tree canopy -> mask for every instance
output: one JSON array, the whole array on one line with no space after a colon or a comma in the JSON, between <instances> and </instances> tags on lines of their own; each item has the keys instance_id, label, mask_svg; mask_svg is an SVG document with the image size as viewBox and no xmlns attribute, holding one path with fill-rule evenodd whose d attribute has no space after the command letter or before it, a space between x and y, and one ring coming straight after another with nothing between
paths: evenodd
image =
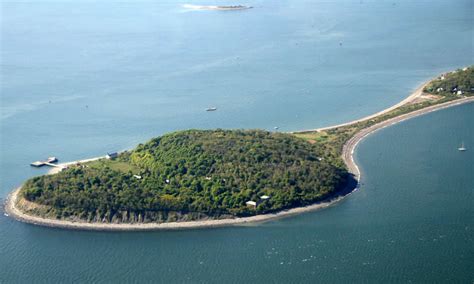
<instances>
[{"instance_id":1,"label":"tree canopy","mask_svg":"<svg viewBox=\"0 0 474 284\"><path fill-rule=\"evenodd\" d=\"M451 72L445 74L432 81L425 87L424 91L430 93L437 95L446 96L455 96L460 92L466 96L470 96L474 95L474 66L468 67Z\"/></svg>"},{"instance_id":2,"label":"tree canopy","mask_svg":"<svg viewBox=\"0 0 474 284\"><path fill-rule=\"evenodd\" d=\"M222 218L232 216L245 216L276 211L310 204L322 199L346 184L347 172L339 157L328 153L322 145L305 141L292 135L255 130L188 130L168 134L139 145L134 150L122 153L113 161L105 160L74 166L57 174L37 177L28 180L23 187L23 196L28 200L48 208L44 214L58 218L78 218L90 221L127 222L133 221L148 222L208 218ZM256 207L246 205L247 200L257 202ZM265 194L269 199L261 199Z\"/></svg>"}]
</instances>

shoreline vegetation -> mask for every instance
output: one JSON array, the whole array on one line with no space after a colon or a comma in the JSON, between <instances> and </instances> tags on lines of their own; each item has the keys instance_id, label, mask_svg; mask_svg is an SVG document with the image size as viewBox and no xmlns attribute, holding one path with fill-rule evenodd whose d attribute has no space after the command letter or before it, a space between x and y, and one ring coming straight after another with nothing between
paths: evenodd
<instances>
[{"instance_id":1,"label":"shoreline vegetation","mask_svg":"<svg viewBox=\"0 0 474 284\"><path fill-rule=\"evenodd\" d=\"M145 222L141 219L125 223L119 223L101 220L89 222L79 218L75 219L55 219L50 217L46 218L31 212L42 212L43 209L48 210L47 206L26 199L24 189L25 185L13 191L7 198L5 208L7 213L15 219L29 223L46 226L74 229L97 230L133 230L186 229L193 228L216 227L261 222L311 211L331 206L352 192L357 188L361 173L353 158L353 154L359 142L372 133L378 130L405 120L441 109L474 101L473 77L474 66L444 74L424 84L418 88L408 97L401 102L378 113L340 125L311 130L298 131L288 134L305 141L319 150L319 163L326 158L337 157L332 163L338 164L338 159L342 161L348 177L343 186L333 183L337 190L329 192L325 191L311 199L311 204L301 202L302 205L291 208L281 206L274 210L260 204L259 211L255 205L254 216L246 211L239 211L239 215L222 214L216 218L204 215L197 216L198 220L174 217L177 221L154 222ZM94 158L81 161L80 166L88 165L92 167L105 159ZM276 191L264 191L259 192L267 192L271 195L280 194ZM57 175L56 168L48 174ZM78 162L71 162L66 165L74 165ZM118 170L123 165L117 163ZM261 211L267 214L256 214Z\"/></svg>"}]
</instances>

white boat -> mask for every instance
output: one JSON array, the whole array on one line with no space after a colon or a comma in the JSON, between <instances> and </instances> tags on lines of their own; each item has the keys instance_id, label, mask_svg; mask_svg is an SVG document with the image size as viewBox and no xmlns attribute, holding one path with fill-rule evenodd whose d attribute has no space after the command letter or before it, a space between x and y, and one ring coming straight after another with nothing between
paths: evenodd
<instances>
[{"instance_id":1,"label":"white boat","mask_svg":"<svg viewBox=\"0 0 474 284\"><path fill-rule=\"evenodd\" d=\"M50 163L54 163L58 162L58 159L55 157L48 157L47 162Z\"/></svg>"},{"instance_id":2,"label":"white boat","mask_svg":"<svg viewBox=\"0 0 474 284\"><path fill-rule=\"evenodd\" d=\"M461 145L462 146L457 149L460 151L466 151L467 150L464 145L464 141Z\"/></svg>"},{"instance_id":3,"label":"white boat","mask_svg":"<svg viewBox=\"0 0 474 284\"><path fill-rule=\"evenodd\" d=\"M210 107L205 110L207 111L215 111L218 109L215 107Z\"/></svg>"},{"instance_id":4,"label":"white boat","mask_svg":"<svg viewBox=\"0 0 474 284\"><path fill-rule=\"evenodd\" d=\"M4 216L9 217L9 214L8 213L4 213Z\"/></svg>"}]
</instances>

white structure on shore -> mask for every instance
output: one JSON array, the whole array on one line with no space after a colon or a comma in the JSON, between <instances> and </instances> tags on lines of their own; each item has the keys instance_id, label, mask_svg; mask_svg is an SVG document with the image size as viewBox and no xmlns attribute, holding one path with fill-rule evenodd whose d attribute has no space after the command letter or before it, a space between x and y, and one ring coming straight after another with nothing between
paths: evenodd
<instances>
[{"instance_id":1,"label":"white structure on shore","mask_svg":"<svg viewBox=\"0 0 474 284\"><path fill-rule=\"evenodd\" d=\"M109 159L114 159L118 157L118 153L116 152L110 152L112 153L107 153L106 158Z\"/></svg>"},{"instance_id":2,"label":"white structure on shore","mask_svg":"<svg viewBox=\"0 0 474 284\"><path fill-rule=\"evenodd\" d=\"M250 207L256 208L257 204L255 201L248 201L247 200L246 205Z\"/></svg>"}]
</instances>

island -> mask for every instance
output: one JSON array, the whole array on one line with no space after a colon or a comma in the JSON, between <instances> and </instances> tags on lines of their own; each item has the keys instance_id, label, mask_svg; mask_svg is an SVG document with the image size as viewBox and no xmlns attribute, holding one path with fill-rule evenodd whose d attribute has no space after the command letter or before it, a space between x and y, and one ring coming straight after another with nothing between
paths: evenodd
<instances>
[{"instance_id":1,"label":"island","mask_svg":"<svg viewBox=\"0 0 474 284\"><path fill-rule=\"evenodd\" d=\"M184 4L183 7L188 9L195 10L218 10L225 11L240 10L244 10L253 8L252 6L236 5L220 5L216 6L210 5L198 5Z\"/></svg>"},{"instance_id":2,"label":"island","mask_svg":"<svg viewBox=\"0 0 474 284\"><path fill-rule=\"evenodd\" d=\"M49 226L83 229L108 230L148 230L221 226L264 221L329 206L333 204L357 188L361 173L353 158L355 147L363 138L379 129L410 118L451 106L474 101L474 67L471 66L441 75L418 88L413 94L398 104L376 114L337 126L286 133L271 132L262 130L187 130L167 134L112 157L65 164L61 171L29 179L7 198L6 211L13 217L26 222Z\"/></svg>"},{"instance_id":3,"label":"island","mask_svg":"<svg viewBox=\"0 0 474 284\"><path fill-rule=\"evenodd\" d=\"M37 177L29 180L24 184L22 193L24 200L18 204L24 210L46 218L73 219L95 222L159 222L182 221L262 214L311 204L326 197L336 189L343 187L347 173L340 158L326 152L321 145L308 143L292 135L255 130L188 130L167 134L140 145L133 150L121 153L114 159L103 159L88 163L74 165L56 174Z\"/></svg>"}]
</instances>

